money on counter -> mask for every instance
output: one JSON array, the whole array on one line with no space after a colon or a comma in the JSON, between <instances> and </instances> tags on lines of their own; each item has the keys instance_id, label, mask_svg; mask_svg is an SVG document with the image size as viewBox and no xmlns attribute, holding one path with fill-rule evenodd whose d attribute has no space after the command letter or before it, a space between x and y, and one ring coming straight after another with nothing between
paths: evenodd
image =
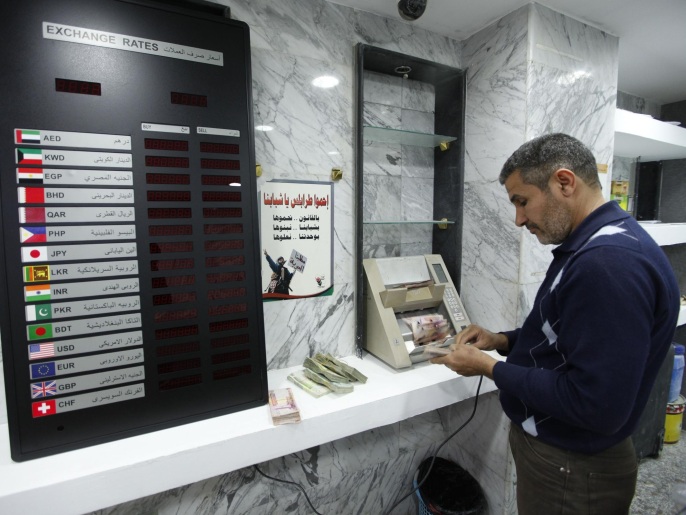
<instances>
[{"instance_id":1,"label":"money on counter","mask_svg":"<svg viewBox=\"0 0 686 515\"><path fill-rule=\"evenodd\" d=\"M333 381L329 381L327 378L308 369L304 369L304 375L316 383L320 384L327 388L336 393L348 393L353 391L353 385L346 383L341 383Z\"/></svg>"},{"instance_id":2,"label":"money on counter","mask_svg":"<svg viewBox=\"0 0 686 515\"><path fill-rule=\"evenodd\" d=\"M311 395L317 398L330 393L332 390L312 381L304 375L304 370L299 370L288 375L287 379Z\"/></svg>"},{"instance_id":3,"label":"money on counter","mask_svg":"<svg viewBox=\"0 0 686 515\"><path fill-rule=\"evenodd\" d=\"M271 418L274 425L280 425L290 423L296 423L300 422L300 414L291 389L289 388L269 390L269 405Z\"/></svg>"}]
</instances>

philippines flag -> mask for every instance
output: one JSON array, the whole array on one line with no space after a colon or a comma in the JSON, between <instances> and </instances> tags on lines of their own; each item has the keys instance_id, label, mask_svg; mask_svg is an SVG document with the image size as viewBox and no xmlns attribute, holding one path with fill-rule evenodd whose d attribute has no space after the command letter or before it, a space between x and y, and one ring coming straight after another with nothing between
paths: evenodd
<instances>
[{"instance_id":1,"label":"philippines flag","mask_svg":"<svg viewBox=\"0 0 686 515\"><path fill-rule=\"evenodd\" d=\"M42 168L17 168L17 182L21 184L42 184L44 177L44 173Z\"/></svg>"},{"instance_id":2,"label":"philippines flag","mask_svg":"<svg viewBox=\"0 0 686 515\"><path fill-rule=\"evenodd\" d=\"M21 250L22 258L22 262L28 262L47 261L47 247L22 247Z\"/></svg>"},{"instance_id":3,"label":"philippines flag","mask_svg":"<svg viewBox=\"0 0 686 515\"><path fill-rule=\"evenodd\" d=\"M39 398L56 395L56 381L49 381L47 382L43 382L35 383L31 384L31 392L32 398Z\"/></svg>"},{"instance_id":4,"label":"philippines flag","mask_svg":"<svg viewBox=\"0 0 686 515\"><path fill-rule=\"evenodd\" d=\"M53 357L55 353L54 350L54 343L47 343L43 344L29 344L29 359L31 360L50 357Z\"/></svg>"},{"instance_id":5,"label":"philippines flag","mask_svg":"<svg viewBox=\"0 0 686 515\"><path fill-rule=\"evenodd\" d=\"M19 143L40 144L40 131L36 130L15 129L15 143Z\"/></svg>"},{"instance_id":6,"label":"philippines flag","mask_svg":"<svg viewBox=\"0 0 686 515\"><path fill-rule=\"evenodd\" d=\"M43 362L45 363L34 364L30 365L31 379L53 376L55 375L55 362Z\"/></svg>"},{"instance_id":7,"label":"philippines flag","mask_svg":"<svg viewBox=\"0 0 686 515\"><path fill-rule=\"evenodd\" d=\"M45 208L19 208L19 218L21 223L45 223L46 219L45 212Z\"/></svg>"},{"instance_id":8,"label":"philippines flag","mask_svg":"<svg viewBox=\"0 0 686 515\"><path fill-rule=\"evenodd\" d=\"M45 203L44 188L33 188L19 187L18 190L18 195L19 203L24 204L28 203L32 204L39 203Z\"/></svg>"},{"instance_id":9,"label":"philippines flag","mask_svg":"<svg viewBox=\"0 0 686 515\"><path fill-rule=\"evenodd\" d=\"M56 400L49 400L47 401L36 402L32 403L32 413L34 418L45 416L52 415L56 413Z\"/></svg>"},{"instance_id":10,"label":"philippines flag","mask_svg":"<svg viewBox=\"0 0 686 515\"><path fill-rule=\"evenodd\" d=\"M16 151L16 162L19 164L25 164L23 165L33 164L38 165L42 164L42 149L22 148L17 148Z\"/></svg>"},{"instance_id":11,"label":"philippines flag","mask_svg":"<svg viewBox=\"0 0 686 515\"><path fill-rule=\"evenodd\" d=\"M20 243L31 243L46 242L47 240L45 227L20 227Z\"/></svg>"}]
</instances>

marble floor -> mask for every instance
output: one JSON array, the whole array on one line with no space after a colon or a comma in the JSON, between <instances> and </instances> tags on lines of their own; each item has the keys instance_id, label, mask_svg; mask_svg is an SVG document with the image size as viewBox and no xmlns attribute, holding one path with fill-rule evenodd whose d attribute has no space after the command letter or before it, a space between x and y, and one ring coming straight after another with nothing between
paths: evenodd
<instances>
[{"instance_id":1,"label":"marble floor","mask_svg":"<svg viewBox=\"0 0 686 515\"><path fill-rule=\"evenodd\" d=\"M678 515L686 514L686 431L682 431L679 441L674 444L665 444L658 458L643 458L639 464L637 489L631 508L630 515ZM678 498L682 500L677 503L674 499L675 492L678 492Z\"/></svg>"}]
</instances>

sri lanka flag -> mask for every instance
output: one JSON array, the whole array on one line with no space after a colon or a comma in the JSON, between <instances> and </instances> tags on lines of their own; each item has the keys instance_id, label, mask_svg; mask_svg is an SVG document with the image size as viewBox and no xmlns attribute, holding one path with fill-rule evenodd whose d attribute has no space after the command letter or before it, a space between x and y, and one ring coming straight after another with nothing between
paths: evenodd
<instances>
[{"instance_id":1,"label":"sri lanka flag","mask_svg":"<svg viewBox=\"0 0 686 515\"><path fill-rule=\"evenodd\" d=\"M15 129L15 143L40 144L40 131L36 130Z\"/></svg>"},{"instance_id":2,"label":"sri lanka flag","mask_svg":"<svg viewBox=\"0 0 686 515\"><path fill-rule=\"evenodd\" d=\"M42 149L26 148L16 148L16 162L19 164L34 164L38 165L42 164Z\"/></svg>"},{"instance_id":3,"label":"sri lanka flag","mask_svg":"<svg viewBox=\"0 0 686 515\"><path fill-rule=\"evenodd\" d=\"M24 243L47 242L46 227L20 227L20 242Z\"/></svg>"}]
</instances>

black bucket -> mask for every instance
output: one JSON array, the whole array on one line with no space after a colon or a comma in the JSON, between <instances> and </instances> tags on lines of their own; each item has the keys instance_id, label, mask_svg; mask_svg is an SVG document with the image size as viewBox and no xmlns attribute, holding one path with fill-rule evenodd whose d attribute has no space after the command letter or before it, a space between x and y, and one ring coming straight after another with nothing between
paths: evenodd
<instances>
[{"instance_id":1,"label":"black bucket","mask_svg":"<svg viewBox=\"0 0 686 515\"><path fill-rule=\"evenodd\" d=\"M486 500L480 485L468 472L458 465L446 459L436 457L429 476L419 489L418 496L420 503L420 513L426 513L434 515L478 515L486 512ZM417 470L416 481L421 481L432 461L431 457L424 460Z\"/></svg>"}]
</instances>

